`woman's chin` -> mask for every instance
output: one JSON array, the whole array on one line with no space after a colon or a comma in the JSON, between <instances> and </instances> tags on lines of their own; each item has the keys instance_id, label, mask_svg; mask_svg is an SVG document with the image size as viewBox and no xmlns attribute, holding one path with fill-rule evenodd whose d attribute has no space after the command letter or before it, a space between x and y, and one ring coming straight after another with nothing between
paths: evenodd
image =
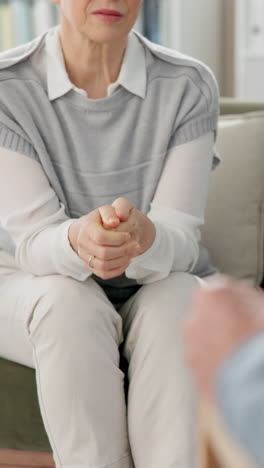
<instances>
[{"instance_id":1,"label":"woman's chin","mask_svg":"<svg viewBox=\"0 0 264 468\"><path fill-rule=\"evenodd\" d=\"M98 28L98 27L93 30L90 29L87 33L87 37L92 41L99 44L115 42L115 41L124 39L128 34L128 32L121 31L121 28L111 28L111 26L107 26L100 28Z\"/></svg>"}]
</instances>

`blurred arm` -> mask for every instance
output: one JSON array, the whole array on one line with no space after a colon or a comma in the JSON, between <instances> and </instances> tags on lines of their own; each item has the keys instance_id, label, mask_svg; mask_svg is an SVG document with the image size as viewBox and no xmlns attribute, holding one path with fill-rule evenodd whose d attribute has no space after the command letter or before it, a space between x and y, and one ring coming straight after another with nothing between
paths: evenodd
<instances>
[{"instance_id":1,"label":"blurred arm","mask_svg":"<svg viewBox=\"0 0 264 468\"><path fill-rule=\"evenodd\" d=\"M220 412L229 428L238 441L253 457L259 467L264 467L264 450L263 446L264 436L264 332L258 334L243 345L226 361L219 374L217 381L217 399Z\"/></svg>"}]
</instances>

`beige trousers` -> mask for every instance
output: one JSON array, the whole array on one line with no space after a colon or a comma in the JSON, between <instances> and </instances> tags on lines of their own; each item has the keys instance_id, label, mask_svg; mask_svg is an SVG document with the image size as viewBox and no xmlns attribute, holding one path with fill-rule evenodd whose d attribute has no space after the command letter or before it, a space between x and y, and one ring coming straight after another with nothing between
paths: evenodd
<instances>
[{"instance_id":1,"label":"beige trousers","mask_svg":"<svg viewBox=\"0 0 264 468\"><path fill-rule=\"evenodd\" d=\"M84 283L58 275L38 277L17 270L12 260L0 253L0 356L36 369L38 397L42 416L52 449L57 468L148 468L193 468L196 464L196 397L188 370L183 357L182 320L187 315L192 292L199 284L195 277L184 273L175 273L164 280L143 287L117 312L98 285L90 278ZM124 393L124 374L119 368L119 345L124 342L124 353L129 363L129 386L128 403L126 408Z\"/></svg>"}]
</instances>

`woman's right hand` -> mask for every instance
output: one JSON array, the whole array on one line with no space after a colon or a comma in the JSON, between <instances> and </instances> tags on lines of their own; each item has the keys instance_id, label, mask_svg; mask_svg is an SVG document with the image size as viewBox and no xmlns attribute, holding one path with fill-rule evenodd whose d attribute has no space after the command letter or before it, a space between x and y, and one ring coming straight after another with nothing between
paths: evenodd
<instances>
[{"instance_id":1,"label":"woman's right hand","mask_svg":"<svg viewBox=\"0 0 264 468\"><path fill-rule=\"evenodd\" d=\"M82 260L87 268L100 278L105 279L113 278L123 274L129 265L132 258L138 255L139 249L138 243L131 239L131 235L127 232L118 232L114 230L120 225L120 220L116 214L115 208L109 205L105 205L76 220L70 227L68 235L71 246Z\"/></svg>"}]
</instances>

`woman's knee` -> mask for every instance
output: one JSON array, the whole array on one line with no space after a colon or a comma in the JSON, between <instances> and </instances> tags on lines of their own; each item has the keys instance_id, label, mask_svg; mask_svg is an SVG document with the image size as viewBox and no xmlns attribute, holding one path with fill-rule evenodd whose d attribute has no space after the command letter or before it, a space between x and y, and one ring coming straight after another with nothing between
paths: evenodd
<instances>
[{"instance_id":1,"label":"woman's knee","mask_svg":"<svg viewBox=\"0 0 264 468\"><path fill-rule=\"evenodd\" d=\"M45 328L50 330L54 337L65 339L69 336L73 335L80 336L80 331L86 330L87 338L99 328L107 328L118 340L122 328L121 319L118 315L100 287L91 278L84 282L80 282L71 278L58 275L52 275L37 279L39 284L40 292L28 321L28 327L30 334L34 334L40 328Z\"/></svg>"},{"instance_id":2,"label":"woman's knee","mask_svg":"<svg viewBox=\"0 0 264 468\"><path fill-rule=\"evenodd\" d=\"M173 273L168 278L142 287L135 297L130 306L126 311L124 319L126 332L132 327L138 328L138 333L143 333L146 337L151 335L152 333L160 336L165 333L175 333L179 328L182 321L187 315L189 311L194 291L200 286L198 280L193 275L186 273Z\"/></svg>"},{"instance_id":3,"label":"woman's knee","mask_svg":"<svg viewBox=\"0 0 264 468\"><path fill-rule=\"evenodd\" d=\"M175 321L179 320L189 312L190 305L195 291L200 285L195 276L188 273L172 273L169 277L155 285L151 285L150 291L146 291L146 299L142 298L144 302L151 297L151 307L154 311L156 320L164 322L164 319L170 323L170 321Z\"/></svg>"}]
</instances>

